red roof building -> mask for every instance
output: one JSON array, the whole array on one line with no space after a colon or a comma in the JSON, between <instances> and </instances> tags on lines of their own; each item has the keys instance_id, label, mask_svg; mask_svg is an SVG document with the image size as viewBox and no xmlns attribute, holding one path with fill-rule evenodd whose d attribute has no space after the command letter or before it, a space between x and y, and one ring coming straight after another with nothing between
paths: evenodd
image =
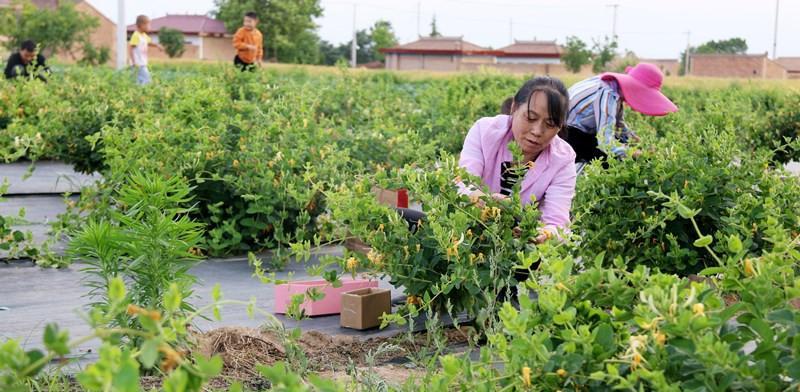
<instances>
[{"instance_id":1,"label":"red roof building","mask_svg":"<svg viewBox=\"0 0 800 392\"><path fill-rule=\"evenodd\" d=\"M185 44L185 52L180 58L210 60L232 60L235 54L232 44L232 39L223 22L205 15L188 15L169 14L165 16L151 19L149 35L153 38L153 42L158 42L158 31L162 28L168 28L178 30L184 34ZM158 51L150 50L149 55L154 58L165 58L166 55ZM127 26L129 35L137 29L135 23Z\"/></svg>"},{"instance_id":2,"label":"red roof building","mask_svg":"<svg viewBox=\"0 0 800 392\"><path fill-rule=\"evenodd\" d=\"M554 41L531 41L515 40L513 44L497 50L501 52L497 57L498 63L551 64L556 64L560 63L560 58L563 51L561 47Z\"/></svg>"},{"instance_id":3,"label":"red roof building","mask_svg":"<svg viewBox=\"0 0 800 392\"><path fill-rule=\"evenodd\" d=\"M562 49L555 41L516 41L511 45L498 49L483 47L466 41L461 37L420 37L417 41L381 50L386 54L386 69L401 70L423 70L446 71L475 70L485 66L503 69L513 69L513 72L527 72L532 71L549 72L552 65L559 65Z\"/></svg>"},{"instance_id":4,"label":"red roof building","mask_svg":"<svg viewBox=\"0 0 800 392\"><path fill-rule=\"evenodd\" d=\"M173 15L167 14L166 16L152 19L149 33L156 33L163 27L165 27L181 31L185 35L208 36L223 36L228 33L223 22L204 15ZM131 33L136 30L136 24L127 25L127 31Z\"/></svg>"}]
</instances>

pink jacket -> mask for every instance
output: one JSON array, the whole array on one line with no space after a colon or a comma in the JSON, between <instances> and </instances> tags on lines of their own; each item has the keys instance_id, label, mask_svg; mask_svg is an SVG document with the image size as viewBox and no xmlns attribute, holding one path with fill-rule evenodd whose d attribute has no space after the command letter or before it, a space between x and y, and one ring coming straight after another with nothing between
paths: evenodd
<instances>
[{"instance_id":1,"label":"pink jacket","mask_svg":"<svg viewBox=\"0 0 800 392\"><path fill-rule=\"evenodd\" d=\"M534 168L526 173L521 185L521 198L524 204L530 203L533 196L538 202L542 221L547 229L566 229L570 222L570 213L571 203L575 193L576 171L574 162L576 154L567 142L556 136L549 145L536 159ZM499 115L494 117L488 117L478 120L468 132L460 157L459 165L472 174L482 178L485 185L494 193L500 192L501 170L501 162L512 160L512 155L507 146L514 138L510 128L510 115ZM463 192L468 192L464 187Z\"/></svg>"}]
</instances>

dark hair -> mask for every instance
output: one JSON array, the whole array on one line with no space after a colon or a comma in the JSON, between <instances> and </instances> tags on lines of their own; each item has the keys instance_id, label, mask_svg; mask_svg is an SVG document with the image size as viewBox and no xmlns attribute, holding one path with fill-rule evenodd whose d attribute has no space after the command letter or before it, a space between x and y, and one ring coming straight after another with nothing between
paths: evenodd
<instances>
[{"instance_id":1,"label":"dark hair","mask_svg":"<svg viewBox=\"0 0 800 392\"><path fill-rule=\"evenodd\" d=\"M247 11L244 15L245 17L250 18L256 20L258 20L258 16L256 12L252 11L248 12Z\"/></svg>"},{"instance_id":2,"label":"dark hair","mask_svg":"<svg viewBox=\"0 0 800 392\"><path fill-rule=\"evenodd\" d=\"M137 27L150 21L149 17L146 15L138 15L136 19L136 23Z\"/></svg>"},{"instance_id":3,"label":"dark hair","mask_svg":"<svg viewBox=\"0 0 800 392\"><path fill-rule=\"evenodd\" d=\"M527 107L528 116L530 119L531 113L531 97L537 92L543 92L547 98L549 118L555 123L558 128L562 129L566 128L566 122L569 109L569 99L568 92L564 84L558 79L547 76L539 76L525 82L515 95L506 99L503 103L501 109L501 114L511 114L512 103L517 109L524 105Z\"/></svg>"},{"instance_id":4,"label":"dark hair","mask_svg":"<svg viewBox=\"0 0 800 392\"><path fill-rule=\"evenodd\" d=\"M20 48L22 50L29 51L27 52L32 52L36 51L36 45L35 41L31 40L26 40L21 43Z\"/></svg>"}]
</instances>

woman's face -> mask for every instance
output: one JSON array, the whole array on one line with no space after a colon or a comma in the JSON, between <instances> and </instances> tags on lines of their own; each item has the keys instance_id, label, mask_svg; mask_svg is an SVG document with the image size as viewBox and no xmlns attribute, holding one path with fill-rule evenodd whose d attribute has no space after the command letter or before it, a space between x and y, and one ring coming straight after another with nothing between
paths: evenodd
<instances>
[{"instance_id":1,"label":"woman's face","mask_svg":"<svg viewBox=\"0 0 800 392\"><path fill-rule=\"evenodd\" d=\"M512 109L512 132L515 140L520 147L527 159L535 159L541 151L545 149L560 130L556 123L555 119L551 119L549 115L547 98L545 92L537 91L531 97L530 105L524 104L518 106L514 105Z\"/></svg>"}]
</instances>

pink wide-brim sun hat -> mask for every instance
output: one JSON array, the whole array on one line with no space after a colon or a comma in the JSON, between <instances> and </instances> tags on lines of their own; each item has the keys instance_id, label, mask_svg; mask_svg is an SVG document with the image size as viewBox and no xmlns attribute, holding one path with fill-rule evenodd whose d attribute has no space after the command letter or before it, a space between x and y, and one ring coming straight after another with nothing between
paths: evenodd
<instances>
[{"instance_id":1,"label":"pink wide-brim sun hat","mask_svg":"<svg viewBox=\"0 0 800 392\"><path fill-rule=\"evenodd\" d=\"M649 63L640 63L633 67L627 67L624 74L608 72L601 75L601 80L608 80L612 79L617 81L620 87L624 101L634 110L646 115L657 116L662 116L674 112L678 110L677 106L672 102L660 91L663 80L663 74L657 66Z\"/></svg>"}]
</instances>

